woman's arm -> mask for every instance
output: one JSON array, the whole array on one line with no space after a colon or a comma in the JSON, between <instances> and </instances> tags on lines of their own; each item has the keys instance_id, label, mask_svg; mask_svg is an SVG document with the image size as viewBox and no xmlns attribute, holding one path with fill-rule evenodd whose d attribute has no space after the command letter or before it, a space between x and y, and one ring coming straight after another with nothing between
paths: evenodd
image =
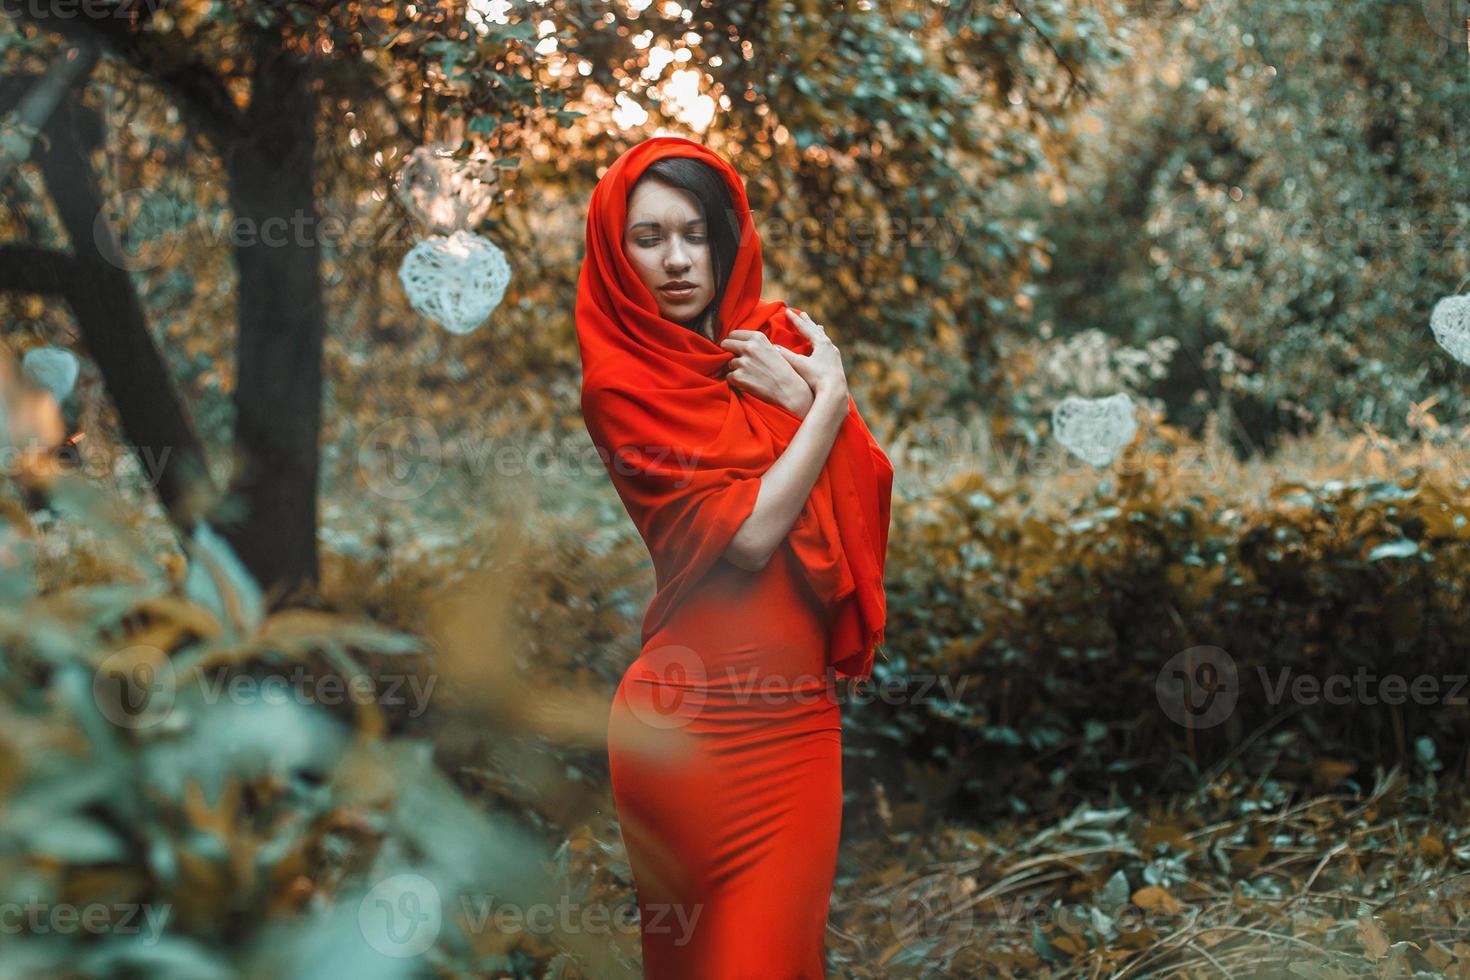
<instances>
[{"instance_id":1,"label":"woman's arm","mask_svg":"<svg viewBox=\"0 0 1470 980\"><path fill-rule=\"evenodd\" d=\"M849 409L849 397L845 390L839 396L829 388L816 393L811 406L786 449L761 478L760 488L753 510L737 531L724 553L726 559L741 568L755 572L764 567L785 538L804 505L825 462Z\"/></svg>"},{"instance_id":2,"label":"woman's arm","mask_svg":"<svg viewBox=\"0 0 1470 980\"><path fill-rule=\"evenodd\" d=\"M787 309L788 315L813 344L813 353L804 357L784 348L777 348L813 391L813 401L783 453L763 475L752 512L740 526L723 554L735 566L752 571L763 568L784 540L806 502L850 409L850 398L839 352L821 327L804 314Z\"/></svg>"}]
</instances>

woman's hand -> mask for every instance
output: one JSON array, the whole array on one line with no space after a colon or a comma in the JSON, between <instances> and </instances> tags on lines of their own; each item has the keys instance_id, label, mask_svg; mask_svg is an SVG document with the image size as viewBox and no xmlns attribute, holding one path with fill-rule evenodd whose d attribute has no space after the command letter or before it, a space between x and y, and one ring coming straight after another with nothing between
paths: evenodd
<instances>
[{"instance_id":1,"label":"woman's hand","mask_svg":"<svg viewBox=\"0 0 1470 980\"><path fill-rule=\"evenodd\" d=\"M788 308L785 312L794 324L812 343L814 349L810 355L800 355L783 347L772 346L783 357L807 384L815 395L825 395L845 405L848 400L847 382L840 353L833 342L827 337L824 327L816 323L805 313Z\"/></svg>"},{"instance_id":2,"label":"woman's hand","mask_svg":"<svg viewBox=\"0 0 1470 980\"><path fill-rule=\"evenodd\" d=\"M731 330L720 343L720 347L737 353L726 365L724 378L739 388L784 408L798 417L804 418L814 399L814 391L782 354L783 349L771 342L766 334L752 330Z\"/></svg>"},{"instance_id":3,"label":"woman's hand","mask_svg":"<svg viewBox=\"0 0 1470 980\"><path fill-rule=\"evenodd\" d=\"M757 570L765 567L790 532L808 498L841 428L848 423L851 402L839 353L822 328L803 314L788 311L794 322L813 345L812 355L802 356L776 344L770 346L802 378L813 399L796 432L779 457L762 476L755 505L730 542L724 554L732 564L744 569ZM748 343L744 338L736 340L737 345Z\"/></svg>"}]
</instances>

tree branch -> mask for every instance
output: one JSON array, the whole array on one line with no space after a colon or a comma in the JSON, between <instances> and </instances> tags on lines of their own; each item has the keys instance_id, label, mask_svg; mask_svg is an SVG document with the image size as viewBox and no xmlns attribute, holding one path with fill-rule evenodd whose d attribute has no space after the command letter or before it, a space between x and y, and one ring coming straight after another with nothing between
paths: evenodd
<instances>
[{"instance_id":1,"label":"tree branch","mask_svg":"<svg viewBox=\"0 0 1470 980\"><path fill-rule=\"evenodd\" d=\"M99 53L95 42L87 41L78 44L50 65L45 76L22 96L13 111L0 124L15 125L25 143L19 153L0 155L0 188L4 187L11 173L29 154L31 143L61 102L68 91L88 76L96 63Z\"/></svg>"},{"instance_id":2,"label":"tree branch","mask_svg":"<svg viewBox=\"0 0 1470 980\"><path fill-rule=\"evenodd\" d=\"M1061 99L1061 104L1065 105L1070 99L1075 89L1091 96L1091 90L1074 65L1058 48L1054 40L1013 0L1008 4L1027 27L1039 38L1068 76L1068 86Z\"/></svg>"},{"instance_id":3,"label":"tree branch","mask_svg":"<svg viewBox=\"0 0 1470 980\"><path fill-rule=\"evenodd\" d=\"M63 252L26 244L0 244L0 291L6 290L32 293L64 300L70 282L74 274L72 258Z\"/></svg>"},{"instance_id":4,"label":"tree branch","mask_svg":"<svg viewBox=\"0 0 1470 980\"><path fill-rule=\"evenodd\" d=\"M101 123L81 102L80 92L73 90L70 98L46 124L38 161L58 215L71 240L73 255L64 256L28 245L0 246L0 279L26 276L29 285L56 286L72 311L84 344L97 365L132 448L174 525L186 535L213 494L203 446L176 392L164 360L149 331L146 315L128 269L115 260L120 250L108 223L98 220L103 211L101 193L89 159L93 140L100 137ZM27 258L14 273L8 256Z\"/></svg>"},{"instance_id":5,"label":"tree branch","mask_svg":"<svg viewBox=\"0 0 1470 980\"><path fill-rule=\"evenodd\" d=\"M16 22L25 22L58 34L76 44L95 42L159 84L177 102L187 118L223 152L246 133L241 114L219 77L205 66L162 49L160 45L150 44L141 29L159 2L104 3L100 0L88 0L79 6L71 0L0 0L0 11Z\"/></svg>"}]
</instances>

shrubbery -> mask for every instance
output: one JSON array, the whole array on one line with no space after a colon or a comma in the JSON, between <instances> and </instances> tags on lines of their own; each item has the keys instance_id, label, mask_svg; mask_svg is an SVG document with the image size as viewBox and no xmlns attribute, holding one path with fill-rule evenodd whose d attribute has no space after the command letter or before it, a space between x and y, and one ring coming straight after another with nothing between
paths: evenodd
<instances>
[{"instance_id":1,"label":"shrubbery","mask_svg":"<svg viewBox=\"0 0 1470 980\"><path fill-rule=\"evenodd\" d=\"M1255 749L1286 754L1285 766L1311 766L1313 781L1325 786L1347 778L1361 785L1374 764L1402 762L1429 772L1464 772L1470 721L1466 652L1470 649L1470 495L1464 463L1450 449L1385 454L1365 438L1324 437L1286 449L1276 464L1307 463L1308 449L1338 461L1313 479L1262 480L1225 453L1159 426L1139 439L1109 472L1078 471L1058 477L1044 500L1022 480L1004 489L980 473L959 474L936 495L896 505L888 578L894 675L946 677L959 698L910 704L883 697L852 717L858 734L853 750L893 776L890 791L905 781L930 802L1036 810L1064 798L1111 789L1125 797L1189 788L1207 770ZM1198 647L1189 677L1198 715L1187 715L1165 684L1172 657ZM1205 709L1210 670L1233 665L1238 691ZM1359 471L1358 479L1336 479L1333 470Z\"/></svg>"}]
</instances>

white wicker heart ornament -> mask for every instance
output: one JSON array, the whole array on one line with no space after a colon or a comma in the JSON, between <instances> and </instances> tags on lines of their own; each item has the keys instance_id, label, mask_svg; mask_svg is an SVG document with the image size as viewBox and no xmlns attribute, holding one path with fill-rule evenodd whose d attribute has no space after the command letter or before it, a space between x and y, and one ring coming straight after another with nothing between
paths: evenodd
<instances>
[{"instance_id":1,"label":"white wicker heart ornament","mask_svg":"<svg viewBox=\"0 0 1470 980\"><path fill-rule=\"evenodd\" d=\"M33 349L24 355L21 362L22 370L37 383L49 390L58 402L64 401L73 389L79 374L79 360L70 350L50 346Z\"/></svg>"},{"instance_id":2,"label":"white wicker heart ornament","mask_svg":"<svg viewBox=\"0 0 1470 980\"><path fill-rule=\"evenodd\" d=\"M1134 403L1126 393L1121 393L1095 400L1070 395L1056 406L1052 414L1052 426L1056 439L1067 449L1095 467L1107 466L1132 441L1137 429Z\"/></svg>"},{"instance_id":3,"label":"white wicker heart ornament","mask_svg":"<svg viewBox=\"0 0 1470 980\"><path fill-rule=\"evenodd\" d=\"M393 189L405 207L437 235L475 228L493 206L498 174L488 153L480 149L466 156L455 157L455 144L440 143L416 147L405 159Z\"/></svg>"},{"instance_id":4,"label":"white wicker heart ornament","mask_svg":"<svg viewBox=\"0 0 1470 980\"><path fill-rule=\"evenodd\" d=\"M1435 306L1431 315L1431 328L1437 342L1454 358L1464 364L1470 364L1470 296L1458 295L1443 298Z\"/></svg>"},{"instance_id":5,"label":"white wicker heart ornament","mask_svg":"<svg viewBox=\"0 0 1470 980\"><path fill-rule=\"evenodd\" d=\"M399 271L399 278L414 309L422 315L438 322L452 333L465 334L482 324L501 302L511 277L511 268L501 249L481 236L461 230L447 236L431 236L417 243L405 256Z\"/></svg>"}]
</instances>

